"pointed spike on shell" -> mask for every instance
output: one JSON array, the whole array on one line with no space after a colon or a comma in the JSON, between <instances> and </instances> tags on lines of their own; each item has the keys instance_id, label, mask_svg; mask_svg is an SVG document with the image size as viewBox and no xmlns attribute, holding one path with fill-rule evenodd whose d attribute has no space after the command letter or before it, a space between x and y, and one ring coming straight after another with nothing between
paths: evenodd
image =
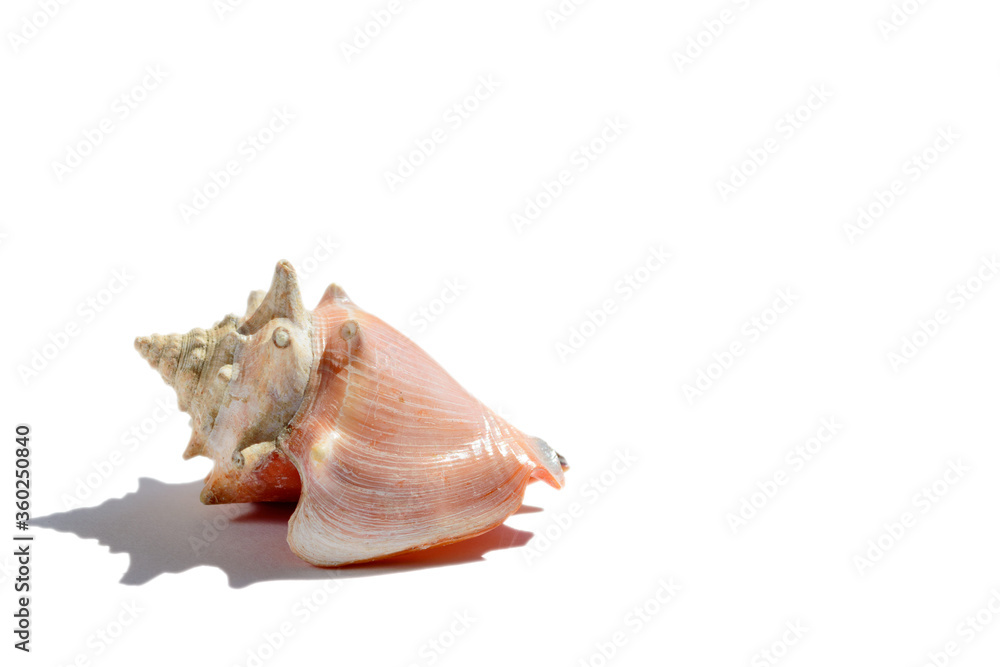
<instances>
[{"instance_id":1,"label":"pointed spike on shell","mask_svg":"<svg viewBox=\"0 0 1000 667\"><path fill-rule=\"evenodd\" d=\"M271 320L277 318L284 318L289 319L301 326L305 326L308 321L307 312L303 304L294 268L287 260L281 260L276 266L271 286L261 303L251 316L250 315L239 329L240 334L253 334Z\"/></svg>"},{"instance_id":2,"label":"pointed spike on shell","mask_svg":"<svg viewBox=\"0 0 1000 667\"><path fill-rule=\"evenodd\" d=\"M320 306L330 302L334 302L346 305L354 304L351 300L344 289L335 283L331 283L327 288L320 302Z\"/></svg>"},{"instance_id":3,"label":"pointed spike on shell","mask_svg":"<svg viewBox=\"0 0 1000 667\"><path fill-rule=\"evenodd\" d=\"M266 292L263 290L254 290L249 295L247 301L247 306L244 320L249 319L260 306L266 296Z\"/></svg>"},{"instance_id":4,"label":"pointed spike on shell","mask_svg":"<svg viewBox=\"0 0 1000 667\"><path fill-rule=\"evenodd\" d=\"M182 456L185 461L199 455L202 454L206 441L198 432L193 432L188 444Z\"/></svg>"}]
</instances>

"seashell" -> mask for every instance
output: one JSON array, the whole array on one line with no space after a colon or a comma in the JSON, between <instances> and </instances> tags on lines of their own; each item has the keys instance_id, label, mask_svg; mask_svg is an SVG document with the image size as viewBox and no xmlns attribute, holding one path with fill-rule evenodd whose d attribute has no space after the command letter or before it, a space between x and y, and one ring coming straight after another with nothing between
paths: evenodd
<instances>
[{"instance_id":1,"label":"seashell","mask_svg":"<svg viewBox=\"0 0 1000 667\"><path fill-rule=\"evenodd\" d=\"M135 347L176 391L180 408L190 414L193 433L184 457L205 456L215 461L200 496L205 504L262 501L298 501L289 523L288 542L295 554L315 565L334 566L371 560L470 538L498 526L520 507L527 483L539 479L561 489L567 462L542 440L525 435L465 391L442 367L406 336L353 303L340 287L331 284L314 311L305 311L292 265L279 261L268 293L252 292L244 318L229 315L209 330L196 329L185 335L140 337Z\"/></svg>"}]
</instances>

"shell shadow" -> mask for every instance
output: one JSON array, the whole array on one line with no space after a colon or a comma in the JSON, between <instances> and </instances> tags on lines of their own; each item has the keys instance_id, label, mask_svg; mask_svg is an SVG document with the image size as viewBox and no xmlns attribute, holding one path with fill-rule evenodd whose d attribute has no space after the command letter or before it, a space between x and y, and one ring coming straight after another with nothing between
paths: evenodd
<instances>
[{"instance_id":1,"label":"shell shadow","mask_svg":"<svg viewBox=\"0 0 1000 667\"><path fill-rule=\"evenodd\" d=\"M287 522L294 509L294 503L265 503L205 506L198 499L203 482L171 484L148 478L140 478L137 491L92 507L81 508L33 519L31 525L74 534L109 547L111 553L128 553L130 564L119 582L128 585L142 585L164 573L178 573L200 566L215 566L225 573L232 588L242 588L258 582L280 580L344 578L400 573L420 569L481 561L488 551L524 546L534 534L502 525L484 534L461 542L411 553L371 563L335 568L321 568L310 565L293 554L286 542Z\"/></svg>"}]
</instances>

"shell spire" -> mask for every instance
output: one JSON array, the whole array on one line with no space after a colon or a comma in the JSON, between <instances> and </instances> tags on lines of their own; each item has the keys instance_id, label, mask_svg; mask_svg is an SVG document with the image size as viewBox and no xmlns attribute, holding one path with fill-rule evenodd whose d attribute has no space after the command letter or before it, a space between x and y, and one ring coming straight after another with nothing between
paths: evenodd
<instances>
[{"instance_id":1,"label":"shell spire","mask_svg":"<svg viewBox=\"0 0 1000 667\"><path fill-rule=\"evenodd\" d=\"M184 454L186 459L201 454L210 432L230 379L236 345L241 337L235 331L240 322L234 315L229 315L209 330L197 328L186 334L178 334L142 336L135 339L135 348L176 392L179 408L191 415L193 431L191 440Z\"/></svg>"},{"instance_id":2,"label":"shell spire","mask_svg":"<svg viewBox=\"0 0 1000 667\"><path fill-rule=\"evenodd\" d=\"M205 366L210 341L207 332L202 329L195 329L187 334L155 335L135 338L135 347L151 366L159 372L163 380L176 391L180 408L186 411L190 405Z\"/></svg>"}]
</instances>

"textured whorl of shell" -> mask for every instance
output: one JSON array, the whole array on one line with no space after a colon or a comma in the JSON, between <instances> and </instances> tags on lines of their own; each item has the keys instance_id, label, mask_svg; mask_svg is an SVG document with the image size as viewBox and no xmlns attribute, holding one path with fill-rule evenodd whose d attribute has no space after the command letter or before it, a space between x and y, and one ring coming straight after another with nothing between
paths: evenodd
<instances>
[{"instance_id":1,"label":"textured whorl of shell","mask_svg":"<svg viewBox=\"0 0 1000 667\"><path fill-rule=\"evenodd\" d=\"M293 268L286 263L279 263L269 293L251 292L243 319L230 314L208 332L198 328L187 334L136 338L135 347L177 392L179 408L191 414L192 435L183 457L203 455L216 461L200 497L205 504L260 501L294 501L299 497L299 477L290 461L274 448L276 439L295 413L303 397L312 359L308 314L302 306Z\"/></svg>"},{"instance_id":2,"label":"textured whorl of shell","mask_svg":"<svg viewBox=\"0 0 1000 667\"><path fill-rule=\"evenodd\" d=\"M369 560L468 538L499 525L520 506L526 485L535 478L561 488L566 461L541 440L523 434L470 395L417 345L389 325L356 306L338 286L332 284L313 313L304 310L292 265L279 261L269 292L252 292L245 317L228 316L210 330L195 329L188 334L137 338L135 347L177 392L179 405L192 416L193 435L184 456L205 455L216 462L201 494L203 503L299 500L289 525L288 543L299 556L316 565L336 565Z\"/></svg>"}]
</instances>

